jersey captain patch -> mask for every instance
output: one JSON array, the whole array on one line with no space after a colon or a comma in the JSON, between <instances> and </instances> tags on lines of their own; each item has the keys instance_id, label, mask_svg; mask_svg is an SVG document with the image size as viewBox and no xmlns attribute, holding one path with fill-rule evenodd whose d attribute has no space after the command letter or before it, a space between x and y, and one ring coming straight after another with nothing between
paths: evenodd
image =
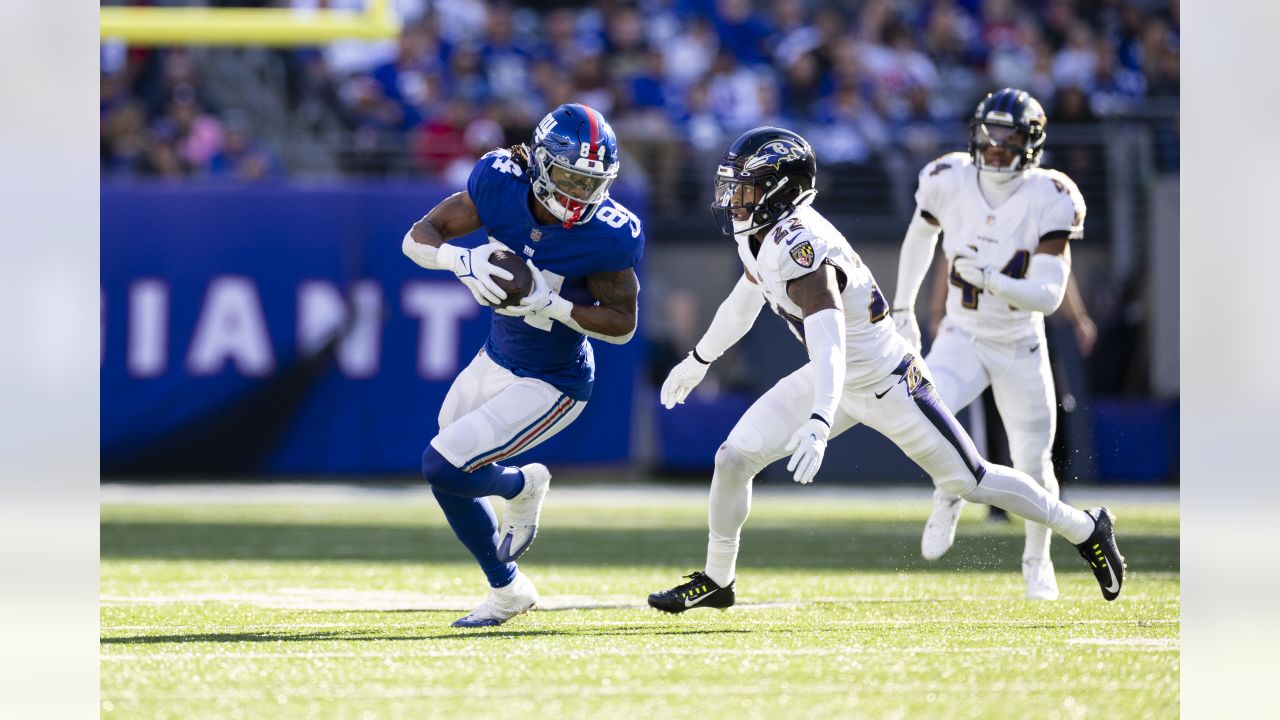
<instances>
[{"instance_id":1,"label":"jersey captain patch","mask_svg":"<svg viewBox=\"0 0 1280 720\"><path fill-rule=\"evenodd\" d=\"M806 240L792 247L789 252L792 259L801 266L807 268L813 267L815 256L815 252L813 247L810 242Z\"/></svg>"}]
</instances>

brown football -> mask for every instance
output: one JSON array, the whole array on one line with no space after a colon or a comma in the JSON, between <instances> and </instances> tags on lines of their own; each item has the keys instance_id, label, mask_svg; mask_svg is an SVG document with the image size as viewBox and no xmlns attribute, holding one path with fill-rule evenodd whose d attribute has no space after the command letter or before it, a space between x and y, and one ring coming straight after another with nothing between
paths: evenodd
<instances>
[{"instance_id":1,"label":"brown football","mask_svg":"<svg viewBox=\"0 0 1280 720\"><path fill-rule=\"evenodd\" d=\"M525 261L519 256L514 253L503 250L496 250L490 256L490 263L509 272L514 276L510 281L495 277L493 281L507 293L507 297L498 307L507 307L518 304L533 289L533 278L532 273Z\"/></svg>"}]
</instances>

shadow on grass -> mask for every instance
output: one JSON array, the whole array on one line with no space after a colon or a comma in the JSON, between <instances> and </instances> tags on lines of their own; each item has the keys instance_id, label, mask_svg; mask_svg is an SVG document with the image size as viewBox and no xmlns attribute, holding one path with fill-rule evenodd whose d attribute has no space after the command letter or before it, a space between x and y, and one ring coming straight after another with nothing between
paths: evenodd
<instances>
[{"instance_id":1,"label":"shadow on grass","mask_svg":"<svg viewBox=\"0 0 1280 720\"><path fill-rule=\"evenodd\" d=\"M397 641L466 640L507 637L516 638L574 636L652 636L750 634L752 630L732 628L668 628L645 625L596 628L578 628L556 629L538 628L516 629L458 629L441 633L390 635L370 632L350 631L321 631L302 633L264 633L244 632L122 636L100 639L102 645L217 643L286 643L342 641Z\"/></svg>"},{"instance_id":2,"label":"shadow on grass","mask_svg":"<svg viewBox=\"0 0 1280 720\"><path fill-rule=\"evenodd\" d=\"M104 521L101 525L101 557L105 559L245 560L262 561L343 561L411 563L472 562L449 528L436 526ZM919 557L920 523L876 521L840 522L824 520L789 526L775 522L747 523L743 533L741 562L744 566L803 570L816 568L919 572L983 571L1018 568L1023 544L1021 524L1002 527L962 525L952 550L940 561L929 563ZM585 567L636 566L665 566L685 572L703 567L706 538L706 528L548 528L543 529L526 559L540 564ZM1118 542L1131 570L1177 572L1180 566L1178 536L1125 533L1122 521L1118 526ZM1083 563L1064 539L1055 538L1053 556L1062 569L1070 570Z\"/></svg>"}]
</instances>

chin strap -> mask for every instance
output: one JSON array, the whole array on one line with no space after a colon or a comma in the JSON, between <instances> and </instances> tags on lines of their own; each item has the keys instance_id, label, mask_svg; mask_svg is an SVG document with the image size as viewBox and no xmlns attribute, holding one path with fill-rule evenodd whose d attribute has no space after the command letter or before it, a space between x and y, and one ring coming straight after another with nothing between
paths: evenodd
<instances>
[{"instance_id":1,"label":"chin strap","mask_svg":"<svg viewBox=\"0 0 1280 720\"><path fill-rule=\"evenodd\" d=\"M790 209L784 212L762 224L743 230L738 230L735 225L735 234L739 235L752 233L764 228L772 226L790 217L797 211L812 203L817 193L817 189L811 189L802 192L797 198ZM790 178L783 178L781 182L762 197L757 206L764 205L768 198L784 186Z\"/></svg>"}]
</instances>

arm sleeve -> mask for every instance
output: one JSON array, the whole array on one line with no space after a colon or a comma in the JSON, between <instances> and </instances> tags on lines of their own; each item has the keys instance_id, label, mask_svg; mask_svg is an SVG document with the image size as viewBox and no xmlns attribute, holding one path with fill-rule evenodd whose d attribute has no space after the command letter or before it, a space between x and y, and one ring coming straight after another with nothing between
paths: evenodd
<instances>
[{"instance_id":1,"label":"arm sleeve","mask_svg":"<svg viewBox=\"0 0 1280 720\"><path fill-rule=\"evenodd\" d=\"M921 214L924 210L918 207L905 235L900 253L895 297L892 306L893 310L913 310L922 283L932 261L940 228L924 219Z\"/></svg>"},{"instance_id":2,"label":"arm sleeve","mask_svg":"<svg viewBox=\"0 0 1280 720\"><path fill-rule=\"evenodd\" d=\"M844 313L840 310L831 308L808 315L804 320L805 340L815 375L815 391L812 413L832 427L839 401L842 396L846 369L845 334Z\"/></svg>"},{"instance_id":3,"label":"arm sleeve","mask_svg":"<svg viewBox=\"0 0 1280 720\"><path fill-rule=\"evenodd\" d=\"M1050 314L1056 310L1061 303L1065 294L1070 270L1069 266L1062 256L1037 253L1032 258L1025 278L1017 279L1001 274L995 274L991 276L994 282L988 289L1015 306L1023 310Z\"/></svg>"},{"instance_id":4,"label":"arm sleeve","mask_svg":"<svg viewBox=\"0 0 1280 720\"><path fill-rule=\"evenodd\" d=\"M706 362L712 362L740 340L753 325L763 305L764 300L763 295L757 286L749 280L744 274L718 309L710 326L695 346L695 351L700 359Z\"/></svg>"}]
</instances>

